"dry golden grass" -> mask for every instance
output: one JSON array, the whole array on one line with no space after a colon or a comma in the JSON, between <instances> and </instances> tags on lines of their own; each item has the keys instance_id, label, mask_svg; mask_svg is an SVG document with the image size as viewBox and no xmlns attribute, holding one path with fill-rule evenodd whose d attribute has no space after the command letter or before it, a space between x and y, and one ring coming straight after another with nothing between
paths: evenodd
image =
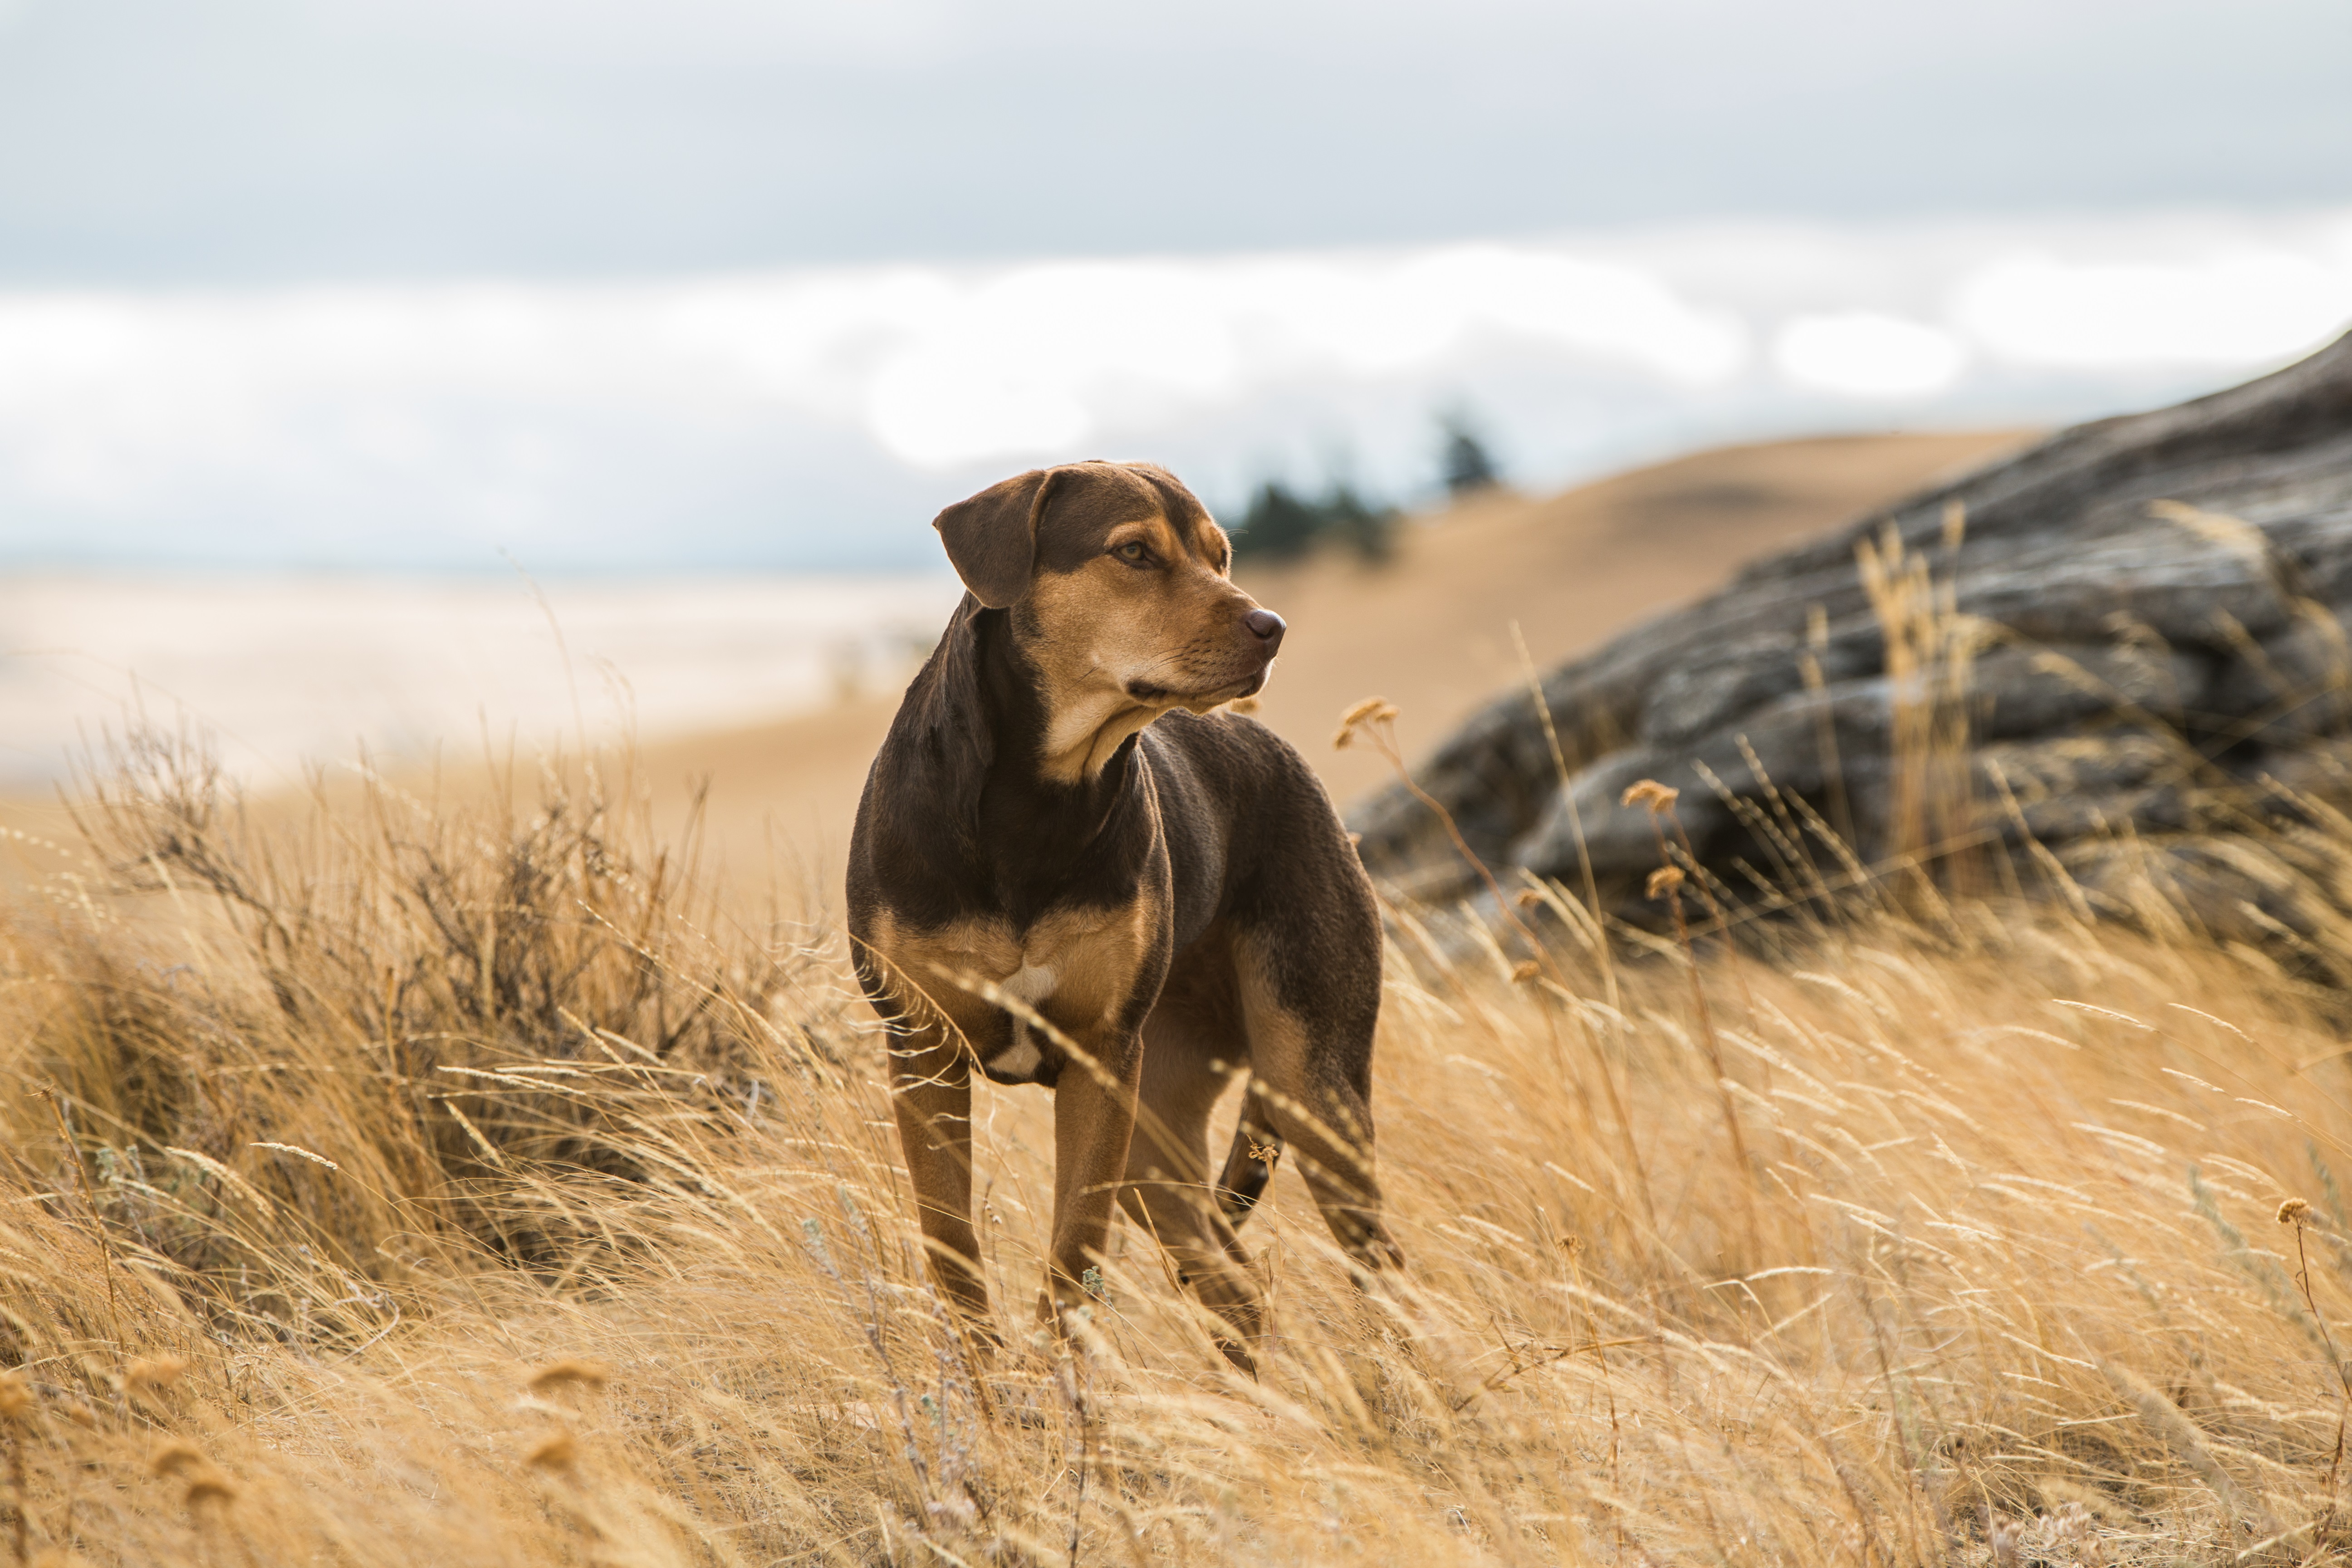
<instances>
[{"instance_id":1,"label":"dry golden grass","mask_svg":"<svg viewBox=\"0 0 2352 1568\"><path fill-rule=\"evenodd\" d=\"M2352 1531L2335 1510L2351 1262L2343 1005L2258 957L2034 908L1872 893L1835 918L1777 923L1742 957L1623 941L1607 963L1572 889L1536 889L1560 940L1540 968L1454 914L1397 910L1377 1080L1381 1161L1410 1272L1359 1293L1289 1173L1249 1227L1274 1304L1262 1382L1235 1375L1147 1238L1120 1224L1103 1305L1063 1343L1033 1331L1051 1150L1045 1095L983 1089L978 1155L1003 1353L979 1363L923 1279L884 1095L881 1050L828 932L749 924L698 897L688 852L646 843L625 773L549 774L512 809L441 809L380 786L278 838L246 827L195 756L152 741L86 792L87 850L63 851L0 936L0 1561L89 1563L1471 1563L2289 1562L2334 1555Z\"/></svg>"}]
</instances>

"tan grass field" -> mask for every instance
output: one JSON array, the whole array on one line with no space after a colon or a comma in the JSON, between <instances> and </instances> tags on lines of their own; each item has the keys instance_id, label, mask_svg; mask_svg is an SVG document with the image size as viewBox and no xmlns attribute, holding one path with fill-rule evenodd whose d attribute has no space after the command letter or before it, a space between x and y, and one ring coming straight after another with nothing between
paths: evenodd
<instances>
[{"instance_id":1,"label":"tan grass field","mask_svg":"<svg viewBox=\"0 0 2352 1568\"><path fill-rule=\"evenodd\" d=\"M2352 1297L2340 1001L2189 938L1883 889L1828 924L1784 927L1742 959L1566 940L1542 970L1475 941L1448 959L1421 914L1397 910L1375 1098L1385 1179L1411 1270L1360 1292L1287 1171L1247 1230L1274 1303L1261 1382L1234 1373L1146 1237L1116 1230L1104 1304L1064 1343L1033 1330L1051 1126L1044 1094L985 1091L977 1152L1003 1353L978 1353L925 1284L884 1100L881 1052L825 931L748 928L710 906L625 818L574 796L513 816L435 816L386 792L290 843L251 839L169 760L118 784L94 819L96 859L11 919L0 1003L0 1561L105 1563L1596 1563L2290 1562L2334 1555L2344 1391L2334 1371ZM1570 890L1549 889L1570 931L1590 931Z\"/></svg>"},{"instance_id":2,"label":"tan grass field","mask_svg":"<svg viewBox=\"0 0 2352 1568\"><path fill-rule=\"evenodd\" d=\"M1752 930L1738 953L1596 927L1573 888L1528 887L1558 939L1538 958L1441 910L1394 908L1375 1092L1381 1169L1409 1270L1359 1289L1288 1169L1244 1231L1273 1302L1259 1381L1234 1373L1148 1237L1118 1225L1101 1303L1063 1340L1034 1327L1051 1126L1045 1094L983 1089L976 1152L1001 1352L982 1352L926 1284L883 1089L882 1051L827 926L779 923L704 882L622 757L433 805L393 784L331 797L305 816L241 816L184 748L151 743L84 799L81 841L19 846L36 872L0 929L0 1563L121 1564L1433 1563L2082 1563L2336 1561L2352 1534L2341 1468L2352 1295L2352 1070L2342 1000L2255 952L2202 942L2148 889L2136 924L2089 924L2068 901L1992 903L1901 869L1837 907ZM2352 824L2326 817L2297 847L2331 884L2352 873ZM2352 925L2315 946L2352 959Z\"/></svg>"}]
</instances>

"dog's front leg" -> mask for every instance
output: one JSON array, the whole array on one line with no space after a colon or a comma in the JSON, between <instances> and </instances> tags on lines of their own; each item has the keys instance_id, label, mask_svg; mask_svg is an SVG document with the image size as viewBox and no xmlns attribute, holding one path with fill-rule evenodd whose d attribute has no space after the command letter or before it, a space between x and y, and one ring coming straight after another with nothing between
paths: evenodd
<instances>
[{"instance_id":1,"label":"dog's front leg","mask_svg":"<svg viewBox=\"0 0 2352 1568\"><path fill-rule=\"evenodd\" d=\"M980 1325L987 1324L987 1302L971 1204L971 1091L968 1061L941 1028L911 1033L892 1049L892 1102L933 1278L950 1300Z\"/></svg>"},{"instance_id":2,"label":"dog's front leg","mask_svg":"<svg viewBox=\"0 0 2352 1568\"><path fill-rule=\"evenodd\" d=\"M1093 1055L1092 1064L1074 1061L1064 1068L1055 1091L1055 1200L1045 1307L1055 1313L1087 1300L1086 1275L1102 1258L1111 1215L1127 1166L1136 1121L1142 1052L1139 1036L1106 1033L1080 1042Z\"/></svg>"}]
</instances>

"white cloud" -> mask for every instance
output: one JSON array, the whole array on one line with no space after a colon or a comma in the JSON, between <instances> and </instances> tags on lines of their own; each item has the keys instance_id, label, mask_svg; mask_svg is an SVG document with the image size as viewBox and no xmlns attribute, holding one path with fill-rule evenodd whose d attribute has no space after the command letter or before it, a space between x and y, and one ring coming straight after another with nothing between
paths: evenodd
<instances>
[{"instance_id":1,"label":"white cloud","mask_svg":"<svg viewBox=\"0 0 2352 1568\"><path fill-rule=\"evenodd\" d=\"M2174 364L2224 367L2264 363L2304 352L2352 321L2352 258L2244 248L2194 260L2070 263L2045 254L2020 254L1992 263L1961 285L1953 304L1953 320L1992 353L2018 364L2082 368Z\"/></svg>"},{"instance_id":2,"label":"white cloud","mask_svg":"<svg viewBox=\"0 0 2352 1568\"><path fill-rule=\"evenodd\" d=\"M908 462L933 468L992 459L1016 460L1066 449L1096 435L1113 404L1212 401L1240 390L1243 370L1223 302L1199 268L1166 263L1087 262L1035 265L1013 269L971 286L886 355L868 384L864 410L869 429L887 449Z\"/></svg>"},{"instance_id":3,"label":"white cloud","mask_svg":"<svg viewBox=\"0 0 2352 1568\"><path fill-rule=\"evenodd\" d=\"M1817 417L1811 395L1906 400L1911 417L1995 419L2077 417L2228 378L2316 346L2352 314L2352 228L2339 214L2285 220L2183 218L1864 229L1778 226L1361 251L1083 260L959 268L902 265L584 285L519 282L222 291L0 292L0 553L481 561L503 544L544 565L700 552L702 559L908 559L925 543L919 519L966 481L1044 458L1156 455L1229 496L1269 469L1351 447L1383 489L1423 478L1431 410L1466 397L1495 421L1515 471L1535 484L1694 440L1738 438ZM1753 343L1769 327L1766 374L1756 374Z\"/></svg>"},{"instance_id":4,"label":"white cloud","mask_svg":"<svg viewBox=\"0 0 2352 1568\"><path fill-rule=\"evenodd\" d=\"M1302 256L1201 261L1146 260L1032 264L953 286L926 311L897 321L898 341L873 369L863 406L869 430L895 456L925 467L1034 457L1087 441L1113 427L1150 426L1173 413L1232 402L1270 384L1304 379L1406 377L1490 342L1507 341L1684 385L1714 385L1738 372L1746 357L1746 329L1734 316L1696 310L1647 273L1538 247L1482 245L1392 256Z\"/></svg>"},{"instance_id":5,"label":"white cloud","mask_svg":"<svg viewBox=\"0 0 2352 1568\"><path fill-rule=\"evenodd\" d=\"M1510 342L1683 385L1708 385L1738 372L1747 347L1738 319L1693 308L1640 268L1529 247L1477 246L1389 255L1044 262L975 272L905 267L600 288L498 285L316 289L274 294L0 296L0 446L16 484L76 505L155 501L194 475L267 486L328 465L423 464L463 443L435 437L453 404L488 399L560 416L586 403L624 409L647 401L740 415L769 402L861 429L887 454L920 468L1027 458L1242 398L1272 383L1410 376L1489 342Z\"/></svg>"},{"instance_id":6,"label":"white cloud","mask_svg":"<svg viewBox=\"0 0 2352 1568\"><path fill-rule=\"evenodd\" d=\"M1771 353L1776 366L1790 382L1806 388L1865 398L1917 398L1943 391L1958 380L1969 359L1967 348L1948 333L1932 326L1875 311L1857 310L1831 314L1801 316L1785 324L1775 336Z\"/></svg>"}]
</instances>

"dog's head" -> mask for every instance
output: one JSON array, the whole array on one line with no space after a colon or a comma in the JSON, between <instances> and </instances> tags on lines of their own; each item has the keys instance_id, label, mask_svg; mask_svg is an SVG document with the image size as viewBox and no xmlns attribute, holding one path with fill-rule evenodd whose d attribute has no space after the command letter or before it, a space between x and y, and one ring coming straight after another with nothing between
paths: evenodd
<instances>
[{"instance_id":1,"label":"dog's head","mask_svg":"<svg viewBox=\"0 0 2352 1568\"><path fill-rule=\"evenodd\" d=\"M1006 610L1013 641L1037 673L1046 713L1045 763L1049 773L1092 774L1120 742L1174 706L1200 712L1262 689L1282 638L1285 624L1230 582L1231 542L1200 501L1173 476L1157 466L1092 461L1024 472L944 510L934 522L962 583L982 605Z\"/></svg>"}]
</instances>

